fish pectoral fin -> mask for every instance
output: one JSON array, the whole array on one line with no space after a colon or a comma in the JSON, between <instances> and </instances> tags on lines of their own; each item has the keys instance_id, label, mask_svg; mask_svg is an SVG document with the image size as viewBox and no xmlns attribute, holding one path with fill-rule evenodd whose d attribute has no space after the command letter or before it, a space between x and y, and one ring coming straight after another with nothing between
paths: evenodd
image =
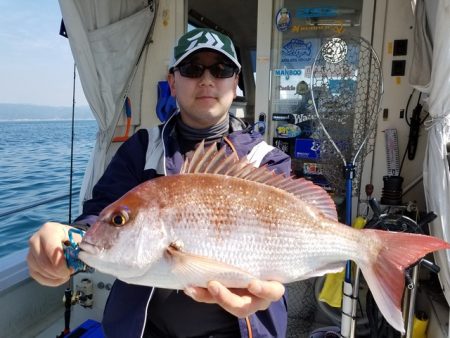
<instances>
[{"instance_id":1,"label":"fish pectoral fin","mask_svg":"<svg viewBox=\"0 0 450 338\"><path fill-rule=\"evenodd\" d=\"M227 287L238 288L246 288L251 280L258 278L245 271L232 265L225 263L203 256L187 253L170 246L166 250L166 256L172 266L172 272L176 277L185 282L186 286L198 286L205 287L208 282L212 280L218 281Z\"/></svg>"}]
</instances>

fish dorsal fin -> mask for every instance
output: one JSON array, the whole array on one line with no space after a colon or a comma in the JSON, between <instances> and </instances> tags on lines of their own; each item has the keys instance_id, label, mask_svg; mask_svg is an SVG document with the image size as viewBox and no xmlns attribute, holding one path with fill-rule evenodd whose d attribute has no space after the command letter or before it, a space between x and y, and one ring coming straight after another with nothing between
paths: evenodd
<instances>
[{"instance_id":1,"label":"fish dorsal fin","mask_svg":"<svg viewBox=\"0 0 450 338\"><path fill-rule=\"evenodd\" d=\"M209 173L230 176L244 179L275 187L281 189L294 195L298 198L316 207L328 218L337 222L337 214L335 204L327 192L310 181L301 178L297 179L274 173L265 165L258 168L248 161L246 157L237 160L235 156L227 156L223 146L218 152L216 142L205 149L204 140L198 146L192 155L187 157L179 174L202 173Z\"/></svg>"}]
</instances>

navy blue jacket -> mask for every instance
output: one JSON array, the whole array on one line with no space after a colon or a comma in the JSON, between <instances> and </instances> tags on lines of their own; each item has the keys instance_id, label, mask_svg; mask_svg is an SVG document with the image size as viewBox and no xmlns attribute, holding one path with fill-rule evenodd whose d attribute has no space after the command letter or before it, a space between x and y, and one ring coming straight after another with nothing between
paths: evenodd
<instances>
[{"instance_id":1,"label":"navy blue jacket","mask_svg":"<svg viewBox=\"0 0 450 338\"><path fill-rule=\"evenodd\" d=\"M176 133L174 117L165 124L149 130L143 129L138 131L118 149L102 177L93 189L93 198L85 202L83 206L83 214L78 217L75 223L80 225L88 223L92 216L99 214L102 209L142 182L164 174L168 175L177 174L180 170L183 160ZM141 337L145 327L148 306L153 288L128 284L116 279L105 308L102 324L106 337ZM250 323L253 337L284 337L286 332L287 318L287 306L285 297L277 302L272 303L267 310L258 312L250 316ZM233 145L239 157L243 157L250 153L255 146L263 144L262 136L258 133L253 131L238 119L230 116L230 133L227 137ZM283 152L264 143L266 153L263 157L260 164L266 164L276 172L290 175L290 158ZM165 163L165 172L161 172L161 163L155 165L150 158L154 143L162 144L164 160L157 161ZM249 337L249 332L245 319L239 319L239 326L242 337ZM228 153L233 151L224 143ZM157 139L155 143L155 134Z\"/></svg>"}]
</instances>

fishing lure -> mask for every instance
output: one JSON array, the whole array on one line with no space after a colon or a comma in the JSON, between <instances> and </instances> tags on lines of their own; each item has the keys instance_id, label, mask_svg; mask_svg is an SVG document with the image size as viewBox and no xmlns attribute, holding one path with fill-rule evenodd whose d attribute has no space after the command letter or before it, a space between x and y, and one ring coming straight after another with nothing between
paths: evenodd
<instances>
[{"instance_id":1,"label":"fishing lure","mask_svg":"<svg viewBox=\"0 0 450 338\"><path fill-rule=\"evenodd\" d=\"M73 228L68 231L69 240L63 243L64 253L66 261L68 267L74 269L75 273L78 272L87 271L89 267L85 263L78 259L78 257L80 250L79 244L73 239L73 233L79 234L82 238L86 232L78 228Z\"/></svg>"}]
</instances>

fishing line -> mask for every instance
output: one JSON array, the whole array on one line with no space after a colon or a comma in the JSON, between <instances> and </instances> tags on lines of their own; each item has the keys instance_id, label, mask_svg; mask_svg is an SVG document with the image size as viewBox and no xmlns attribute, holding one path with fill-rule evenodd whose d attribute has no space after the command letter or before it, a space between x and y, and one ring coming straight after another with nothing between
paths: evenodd
<instances>
[{"instance_id":1,"label":"fishing line","mask_svg":"<svg viewBox=\"0 0 450 338\"><path fill-rule=\"evenodd\" d=\"M71 138L70 161L70 168L69 191L69 207L68 224L71 224L72 216L72 200L73 178L73 161L74 139L74 126L75 108L76 99L75 101L76 76L76 63L74 63L73 80L73 98L72 107L71 130Z\"/></svg>"}]
</instances>

